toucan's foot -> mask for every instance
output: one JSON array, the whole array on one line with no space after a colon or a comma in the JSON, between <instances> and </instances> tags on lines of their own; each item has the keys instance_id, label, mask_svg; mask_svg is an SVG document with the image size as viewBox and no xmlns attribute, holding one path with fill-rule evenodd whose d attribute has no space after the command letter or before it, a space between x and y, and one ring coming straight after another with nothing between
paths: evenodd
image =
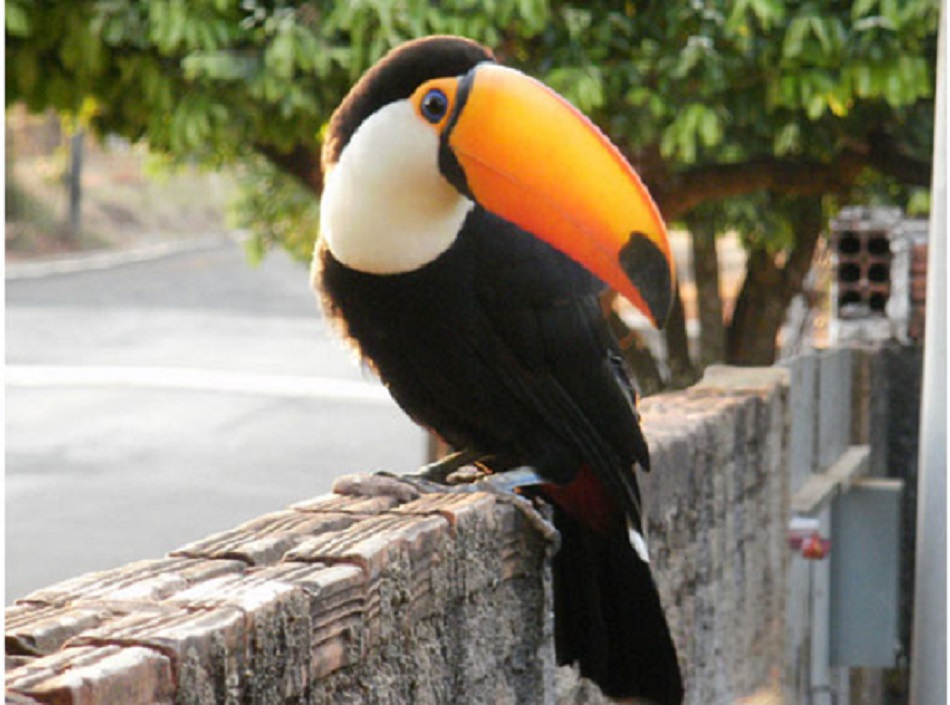
<instances>
[{"instance_id":1,"label":"toucan's foot","mask_svg":"<svg viewBox=\"0 0 950 705\"><path fill-rule=\"evenodd\" d=\"M491 460L491 456L475 451L468 450L451 454L433 463L424 466L412 475L428 481L444 484L452 484L475 481L469 477L476 479L491 472L486 464Z\"/></svg>"},{"instance_id":2,"label":"toucan's foot","mask_svg":"<svg viewBox=\"0 0 950 705\"><path fill-rule=\"evenodd\" d=\"M560 534L552 522L545 517L544 507L548 506L539 498L530 498L520 491L546 482L533 467L521 466L504 472L494 474L477 482L472 486L475 491L483 491L493 494L497 500L511 504L522 513L532 527L540 533L545 540L552 544L556 551L560 545Z\"/></svg>"},{"instance_id":3,"label":"toucan's foot","mask_svg":"<svg viewBox=\"0 0 950 705\"><path fill-rule=\"evenodd\" d=\"M367 497L388 496L395 498L400 503L411 501L425 494L436 493L444 493L466 490L443 481L435 481L424 472L398 474L387 471L372 473L346 475L336 478L331 490L338 494Z\"/></svg>"},{"instance_id":4,"label":"toucan's foot","mask_svg":"<svg viewBox=\"0 0 950 705\"><path fill-rule=\"evenodd\" d=\"M494 475L493 471L486 466L480 463L465 465L459 468L446 477L446 483L453 486L471 484L479 482Z\"/></svg>"},{"instance_id":5,"label":"toucan's foot","mask_svg":"<svg viewBox=\"0 0 950 705\"><path fill-rule=\"evenodd\" d=\"M519 467L505 472L485 474L478 471L477 467L472 471L479 474L471 480L452 484L441 484L426 478L424 473L397 475L383 471L372 474L359 474L340 476L333 484L332 491L338 494L367 497L386 496L394 497L400 503L408 502L430 493L464 493L483 492L493 495L497 501L512 505L522 513L531 525L548 541L557 546L560 540L558 531L545 517L532 500L519 493L520 489L540 484L545 481L530 467ZM469 472L463 465L452 472Z\"/></svg>"}]
</instances>

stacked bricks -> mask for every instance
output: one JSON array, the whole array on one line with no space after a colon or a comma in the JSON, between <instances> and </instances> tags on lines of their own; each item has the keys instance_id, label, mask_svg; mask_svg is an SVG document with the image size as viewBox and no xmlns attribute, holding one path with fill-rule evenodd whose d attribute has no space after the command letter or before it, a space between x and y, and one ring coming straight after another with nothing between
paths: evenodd
<instances>
[{"instance_id":1,"label":"stacked bricks","mask_svg":"<svg viewBox=\"0 0 950 705\"><path fill-rule=\"evenodd\" d=\"M913 242L911 256L911 290L910 294L911 302L910 320L908 324L908 337L913 341L919 343L923 341L925 329L927 278L928 254L928 244L924 242Z\"/></svg>"},{"instance_id":2,"label":"stacked bricks","mask_svg":"<svg viewBox=\"0 0 950 705\"><path fill-rule=\"evenodd\" d=\"M554 665L549 544L515 506L488 493L478 492L366 497L325 495L185 546L167 557L77 578L31 594L6 611L7 702L24 704L265 703L349 704L446 703L607 703L589 683ZM696 388L646 399L642 405L644 430L651 446L653 470L640 477L653 570L679 651L687 689L687 704L734 701L780 690L784 644L788 474L788 371L713 367Z\"/></svg>"},{"instance_id":3,"label":"stacked bricks","mask_svg":"<svg viewBox=\"0 0 950 705\"><path fill-rule=\"evenodd\" d=\"M844 208L831 223L832 262L833 270L830 338L833 343L849 341L877 342L893 338L903 343L920 343L923 335L926 289L928 223L924 220L905 218L899 208L865 207Z\"/></svg>"},{"instance_id":4,"label":"stacked bricks","mask_svg":"<svg viewBox=\"0 0 950 705\"><path fill-rule=\"evenodd\" d=\"M876 209L850 208L843 210L840 215L832 224L832 246L835 257L834 272L837 289L834 307L837 317L844 319L877 316L885 317L887 304L891 294L891 234L900 223L901 213L899 209L880 208Z\"/></svg>"}]
</instances>

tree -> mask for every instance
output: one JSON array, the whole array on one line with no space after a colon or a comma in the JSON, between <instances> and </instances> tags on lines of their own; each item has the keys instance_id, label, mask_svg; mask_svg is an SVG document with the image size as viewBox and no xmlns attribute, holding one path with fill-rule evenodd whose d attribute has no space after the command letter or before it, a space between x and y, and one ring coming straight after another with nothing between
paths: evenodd
<instances>
[{"instance_id":1,"label":"tree","mask_svg":"<svg viewBox=\"0 0 950 705\"><path fill-rule=\"evenodd\" d=\"M826 216L836 199L868 197L867 187L898 184L925 188L929 182L935 52L938 3L929 1L782 2L770 0L738 0L731 2L629 4L622 13L601 3L585 8L560 9L564 30L549 40L542 54L554 54L557 46L568 44L568 57L547 73L548 80L587 110L623 148L651 188L667 220L685 222L694 234L694 254L708 266L696 272L705 354L701 362L715 361L718 346L726 362L763 365L774 361L776 336L791 298L800 291ZM749 253L747 274L732 316L720 334L715 323L724 319L716 290L714 233L737 229ZM667 335L671 372L683 384L696 374L680 326L681 318L675 310Z\"/></svg>"},{"instance_id":2,"label":"tree","mask_svg":"<svg viewBox=\"0 0 950 705\"><path fill-rule=\"evenodd\" d=\"M82 116L91 129L147 140L152 149L214 165L240 162L249 176L241 214L256 232L261 251L275 241L308 255L316 229L316 195L321 189L319 133L351 83L387 49L411 37L434 33L464 34L494 47L500 59L543 79L593 117L631 159L653 192L667 220L688 225L696 235L694 252L707 265L696 272L699 290L715 293L715 234L737 230L749 253L747 275L731 318L725 322L717 295L700 296L706 352L698 362L770 363L775 356L775 338L789 301L801 288L826 217L839 199L887 196L902 202L929 184L938 1L930 0L698 0L694 2L561 2L553 0L454 0L436 5L420 0L369 0L343 3L242 0L114 0L80 3L7 0L7 101L23 101L36 111L50 106ZM680 299L666 331L673 382L688 383L698 369L688 352ZM295 192L288 175L305 189Z\"/></svg>"}]
</instances>

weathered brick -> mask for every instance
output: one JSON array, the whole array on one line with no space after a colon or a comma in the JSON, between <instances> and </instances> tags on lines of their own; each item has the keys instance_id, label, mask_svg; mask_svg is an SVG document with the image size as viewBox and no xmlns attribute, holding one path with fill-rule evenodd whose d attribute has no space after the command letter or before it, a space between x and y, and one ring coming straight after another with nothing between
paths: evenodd
<instances>
[{"instance_id":1,"label":"weathered brick","mask_svg":"<svg viewBox=\"0 0 950 705\"><path fill-rule=\"evenodd\" d=\"M386 514L364 519L342 530L328 532L307 539L287 554L286 559L292 561L335 563L345 562L359 565L367 574L370 581L374 581L386 570L397 553L406 550L409 542L429 541L432 550L448 539L448 522L438 517L421 517Z\"/></svg>"},{"instance_id":2,"label":"weathered brick","mask_svg":"<svg viewBox=\"0 0 950 705\"><path fill-rule=\"evenodd\" d=\"M285 510L258 517L230 530L224 531L188 544L172 552L172 556L185 556L195 558L226 559L239 560L251 565L270 565L278 562L288 552L307 538L326 532L342 529L356 521L352 514L338 512L317 514L290 510Z\"/></svg>"},{"instance_id":3,"label":"weathered brick","mask_svg":"<svg viewBox=\"0 0 950 705\"><path fill-rule=\"evenodd\" d=\"M138 606L142 608L188 587L194 583L220 575L244 571L245 564L235 561L213 561L180 557L171 557L161 559L140 561L115 569L83 575L31 593L17 603L37 603L53 605L82 604L101 602L110 603L129 603L129 609Z\"/></svg>"},{"instance_id":4,"label":"weathered brick","mask_svg":"<svg viewBox=\"0 0 950 705\"><path fill-rule=\"evenodd\" d=\"M152 649L134 646L126 648L114 645L69 648L36 660L31 664L8 673L6 677L7 698L12 694L22 695L47 705L104 705L113 703L127 705L170 705L175 702L175 683L169 658Z\"/></svg>"},{"instance_id":5,"label":"weathered brick","mask_svg":"<svg viewBox=\"0 0 950 705\"><path fill-rule=\"evenodd\" d=\"M388 495L366 496L358 496L329 493L293 504L291 508L298 511L320 513L335 512L358 515L362 518L373 515L382 513L399 505L399 501L396 497Z\"/></svg>"},{"instance_id":6,"label":"weathered brick","mask_svg":"<svg viewBox=\"0 0 950 705\"><path fill-rule=\"evenodd\" d=\"M166 602L188 612L199 610L212 612L238 610L244 615L245 667L244 698L253 702L271 702L282 703L305 692L309 682L311 639L310 608L308 597L302 589L290 583L270 579L267 574L253 573L247 575L225 576L198 584L170 599Z\"/></svg>"},{"instance_id":7,"label":"weathered brick","mask_svg":"<svg viewBox=\"0 0 950 705\"><path fill-rule=\"evenodd\" d=\"M287 561L313 562L329 564L351 564L359 566L365 576L366 585L364 609L365 645L391 641L394 633L405 628L413 613L427 612L432 609L428 597L432 592L420 588L420 583L450 539L449 523L440 516L420 516L389 514L365 519L341 531L328 533L302 543L287 555Z\"/></svg>"},{"instance_id":8,"label":"weathered brick","mask_svg":"<svg viewBox=\"0 0 950 705\"><path fill-rule=\"evenodd\" d=\"M311 679L316 680L359 660L366 653L362 641L366 588L364 572L356 565L329 565L286 562L261 569L258 574L262 578L292 585L302 590L308 599L311 631L310 638L311 647L310 654Z\"/></svg>"},{"instance_id":9,"label":"weathered brick","mask_svg":"<svg viewBox=\"0 0 950 705\"><path fill-rule=\"evenodd\" d=\"M229 607L207 611L168 610L158 613L131 614L90 631L66 644L69 646L93 646L120 645L126 647L142 646L161 653L170 659L173 671L184 701L198 704L223 702L228 703L240 703L245 690L248 659L246 651L248 643L244 612L237 608Z\"/></svg>"},{"instance_id":10,"label":"weathered brick","mask_svg":"<svg viewBox=\"0 0 950 705\"><path fill-rule=\"evenodd\" d=\"M495 502L495 497L488 492L447 492L426 494L413 501L403 504L392 510L393 514L432 515L443 516L454 529L462 523L462 529L466 528L466 522L476 522L478 517L483 521L492 519Z\"/></svg>"},{"instance_id":11,"label":"weathered brick","mask_svg":"<svg viewBox=\"0 0 950 705\"><path fill-rule=\"evenodd\" d=\"M22 604L8 608L5 612L5 645L7 654L40 656L50 654L57 650L69 639L87 630L97 626L115 614L103 608L77 608L66 606L51 606L40 604Z\"/></svg>"}]
</instances>

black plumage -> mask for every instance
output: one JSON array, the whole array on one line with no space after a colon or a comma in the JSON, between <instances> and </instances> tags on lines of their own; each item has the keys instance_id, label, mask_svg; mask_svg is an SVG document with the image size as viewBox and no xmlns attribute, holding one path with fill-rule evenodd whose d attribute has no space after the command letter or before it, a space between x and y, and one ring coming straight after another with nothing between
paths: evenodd
<instances>
[{"instance_id":1,"label":"black plumage","mask_svg":"<svg viewBox=\"0 0 950 705\"><path fill-rule=\"evenodd\" d=\"M363 356L370 361L400 406L418 423L431 427L454 447L490 452L512 464L531 464L553 482L566 483L588 462L600 477L611 478L621 493L626 483L616 475L631 475L634 461L648 467L647 449L637 422L629 382L615 363L611 337L601 316L597 294L604 286L588 272L552 247L476 206L452 247L435 261L414 272L382 276L357 272L337 262L325 247L320 254L325 308L343 323L346 336L356 342ZM627 506L634 511L637 498L631 494Z\"/></svg>"}]
</instances>

